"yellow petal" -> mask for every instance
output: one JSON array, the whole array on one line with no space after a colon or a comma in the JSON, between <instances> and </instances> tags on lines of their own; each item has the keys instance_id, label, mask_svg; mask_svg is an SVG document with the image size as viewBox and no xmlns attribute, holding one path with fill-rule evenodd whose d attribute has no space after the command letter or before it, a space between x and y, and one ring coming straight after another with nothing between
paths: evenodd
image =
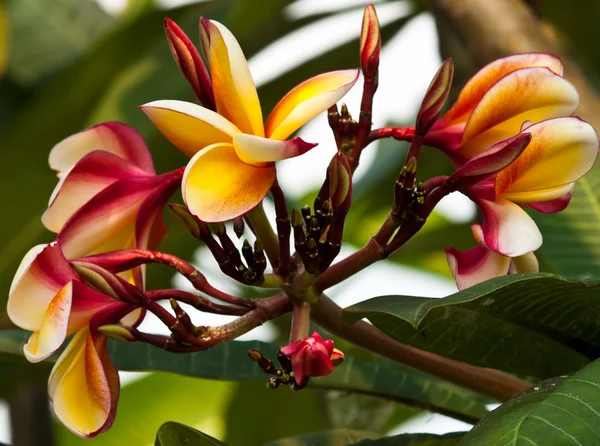
<instances>
[{"instance_id":1,"label":"yellow petal","mask_svg":"<svg viewBox=\"0 0 600 446\"><path fill-rule=\"evenodd\" d=\"M445 126L452 125L462 122L466 122L470 114L480 101L488 90L501 79L508 74L519 69L535 67L546 67L558 75L562 75L562 65L559 59L555 56L549 54L539 53L525 53L499 59L485 66L470 79L462 90L456 102L441 119Z\"/></svg>"},{"instance_id":2,"label":"yellow petal","mask_svg":"<svg viewBox=\"0 0 600 446\"><path fill-rule=\"evenodd\" d=\"M503 78L492 87L484 96L471 115L464 130L463 141L463 146L460 150L461 155L469 157L497 142L519 133L523 122L528 121L535 123L557 117L570 115L576 110L579 104L579 96L574 86L569 82L546 68L525 68L513 72Z\"/></svg>"},{"instance_id":3,"label":"yellow petal","mask_svg":"<svg viewBox=\"0 0 600 446\"><path fill-rule=\"evenodd\" d=\"M568 117L548 120L528 127L525 131L533 136L531 141L523 153L510 165L496 176L496 193L510 200L522 202L545 201L565 195L565 187L577 180L590 170L594 163L598 154L599 143L597 134L591 125L575 117Z\"/></svg>"},{"instance_id":4,"label":"yellow petal","mask_svg":"<svg viewBox=\"0 0 600 446\"><path fill-rule=\"evenodd\" d=\"M238 157L243 161L247 163L262 167L269 163L295 157L303 154L316 146L316 144L308 143L298 137L291 140L281 141L250 135L240 133L233 138L233 144Z\"/></svg>"},{"instance_id":5,"label":"yellow petal","mask_svg":"<svg viewBox=\"0 0 600 446\"><path fill-rule=\"evenodd\" d=\"M108 358L105 346L106 340L102 337L97 336L95 341L88 328L84 328L77 333L66 350L62 354L54 368L49 381L49 392L56 415L67 428L79 436L91 437L108 428L113 421L118 395L118 374Z\"/></svg>"},{"instance_id":6,"label":"yellow petal","mask_svg":"<svg viewBox=\"0 0 600 446\"><path fill-rule=\"evenodd\" d=\"M222 116L201 106L188 102L172 100L159 100L144 105L140 107L158 129L174 145L187 156L193 156L200 150L209 145L222 142L231 142L233 136L240 131L236 126Z\"/></svg>"},{"instance_id":7,"label":"yellow petal","mask_svg":"<svg viewBox=\"0 0 600 446\"><path fill-rule=\"evenodd\" d=\"M358 70L341 70L326 73L310 78L293 89L275 106L268 119L265 126L266 136L273 139L284 140L303 125L339 101L352 87L358 79Z\"/></svg>"},{"instance_id":8,"label":"yellow petal","mask_svg":"<svg viewBox=\"0 0 600 446\"><path fill-rule=\"evenodd\" d=\"M242 215L256 206L265 197L275 180L275 168L271 166L265 167L256 167L240 160L232 144L215 144L196 154L190 161L185 171L182 186L184 199L191 212L203 221L212 222L226 221Z\"/></svg>"},{"instance_id":9,"label":"yellow petal","mask_svg":"<svg viewBox=\"0 0 600 446\"><path fill-rule=\"evenodd\" d=\"M205 22L210 41L210 67L215 98L218 113L233 122L242 132L259 136L264 136L262 113L255 85L243 52L234 36L226 27L213 20Z\"/></svg>"}]
</instances>

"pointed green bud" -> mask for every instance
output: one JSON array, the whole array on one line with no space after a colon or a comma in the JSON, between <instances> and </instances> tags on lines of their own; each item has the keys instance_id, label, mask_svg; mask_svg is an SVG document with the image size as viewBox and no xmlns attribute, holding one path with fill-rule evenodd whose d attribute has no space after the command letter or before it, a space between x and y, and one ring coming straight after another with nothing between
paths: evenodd
<instances>
[{"instance_id":1,"label":"pointed green bud","mask_svg":"<svg viewBox=\"0 0 600 446\"><path fill-rule=\"evenodd\" d=\"M351 169L346 157L342 153L338 152L333 158L330 164L327 172L329 187L329 193L332 207L335 212L347 212L350 206L351 201L352 183Z\"/></svg>"},{"instance_id":2,"label":"pointed green bud","mask_svg":"<svg viewBox=\"0 0 600 446\"><path fill-rule=\"evenodd\" d=\"M186 230L192 235L196 238L200 238L201 233L199 224L197 218L193 216L185 206L178 204L170 203L168 207L174 219Z\"/></svg>"},{"instance_id":3,"label":"pointed green bud","mask_svg":"<svg viewBox=\"0 0 600 446\"><path fill-rule=\"evenodd\" d=\"M114 324L109 325L104 325L97 328L98 332L102 335L110 339L121 341L135 341L135 336L125 327L120 325Z\"/></svg>"},{"instance_id":4,"label":"pointed green bud","mask_svg":"<svg viewBox=\"0 0 600 446\"><path fill-rule=\"evenodd\" d=\"M416 174L417 170L417 162L416 158L412 157L408 160L408 161L406 165L406 169L405 171L407 175L411 175L412 176Z\"/></svg>"},{"instance_id":5,"label":"pointed green bud","mask_svg":"<svg viewBox=\"0 0 600 446\"><path fill-rule=\"evenodd\" d=\"M452 59L448 58L443 63L434 77L426 93L417 116L415 131L415 135L425 136L429 130L435 123L439 117L450 92L453 78L454 66Z\"/></svg>"},{"instance_id":6,"label":"pointed green bud","mask_svg":"<svg viewBox=\"0 0 600 446\"><path fill-rule=\"evenodd\" d=\"M297 208L293 208L291 214L291 223L294 228L297 228L302 227L303 223L303 219L301 214L299 210Z\"/></svg>"},{"instance_id":7,"label":"pointed green bud","mask_svg":"<svg viewBox=\"0 0 600 446\"><path fill-rule=\"evenodd\" d=\"M215 223L209 223L209 227L210 227L212 233L218 236L224 235L226 232L226 228L223 222L217 222Z\"/></svg>"}]
</instances>

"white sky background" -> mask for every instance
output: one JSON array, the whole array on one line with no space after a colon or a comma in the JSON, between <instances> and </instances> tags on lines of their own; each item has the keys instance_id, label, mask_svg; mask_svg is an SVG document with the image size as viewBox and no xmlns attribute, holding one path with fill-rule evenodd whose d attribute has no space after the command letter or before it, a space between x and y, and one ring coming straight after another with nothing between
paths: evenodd
<instances>
[{"instance_id":1,"label":"white sky background","mask_svg":"<svg viewBox=\"0 0 600 446\"><path fill-rule=\"evenodd\" d=\"M438 53L437 36L432 16L421 14L409 22L400 33L384 44L381 57L379 87L375 100L373 119L375 128L391 120L402 121L413 116L432 77L441 63ZM312 24L289 35L265 48L249 61L254 78L258 86L339 45L359 37L362 13L360 8ZM441 297L456 292L456 285L446 278L389 263L380 262L330 290L330 295L343 307L378 295L401 294ZM278 163L278 178L287 195L298 197L320 186L327 166L336 149L324 113L302 129L299 135L307 141L318 141L320 146L301 157ZM470 429L468 424L435 414L424 414L394 429L393 433L420 432L442 433ZM343 7L367 4L365 0L298 0L286 10L290 16L298 18L326 11L336 11ZM475 213L474 206L463 195L453 194L442 201L437 209L453 220L471 221ZM213 259L201 250L194 261L214 285L231 290L233 284L223 277ZM386 3L378 6L378 16L382 22L391 21L410 13L409 5L401 3ZM8 411L5 403L0 402L0 442L10 443ZM344 100L356 117L360 101L362 78ZM272 340L274 332L268 324L245 335L242 339ZM205 325L218 325L228 322L229 317L202 314L194 318L195 323ZM124 8L126 0L97 0L110 14L117 14ZM372 147L365 151L357 174L358 178L367 172L376 149ZM167 333L165 328L159 321L150 319L142 325L147 331ZM194 2L187 0L158 0L159 4L168 7ZM345 246L339 258L347 257L356 249ZM124 383L136 378L136 374L123 373ZM182 288L189 286L176 278L175 285ZM302 170L302 176L293 174Z\"/></svg>"}]
</instances>

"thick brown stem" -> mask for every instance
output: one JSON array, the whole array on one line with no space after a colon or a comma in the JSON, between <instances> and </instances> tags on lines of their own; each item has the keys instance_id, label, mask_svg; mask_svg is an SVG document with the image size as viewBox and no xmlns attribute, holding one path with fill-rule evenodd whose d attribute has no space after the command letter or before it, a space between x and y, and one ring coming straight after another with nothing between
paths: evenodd
<instances>
[{"instance_id":1,"label":"thick brown stem","mask_svg":"<svg viewBox=\"0 0 600 446\"><path fill-rule=\"evenodd\" d=\"M368 349L397 362L465 387L501 401L505 401L513 397L531 386L529 382L524 381L499 371L474 366L417 349L394 340L373 326L363 321L359 321L353 324L346 323L342 318L342 309L327 297L323 296L318 304L313 305L312 316L316 322L329 332L357 345Z\"/></svg>"}]
</instances>

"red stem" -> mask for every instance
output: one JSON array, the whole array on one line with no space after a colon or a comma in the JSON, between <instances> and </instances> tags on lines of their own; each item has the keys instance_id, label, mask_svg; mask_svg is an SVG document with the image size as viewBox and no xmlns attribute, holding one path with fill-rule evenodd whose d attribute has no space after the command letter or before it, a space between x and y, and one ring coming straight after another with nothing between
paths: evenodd
<instances>
[{"instance_id":1,"label":"red stem","mask_svg":"<svg viewBox=\"0 0 600 446\"><path fill-rule=\"evenodd\" d=\"M240 307L236 305L220 305L193 293L177 289L162 289L158 290L152 290L145 292L146 296L152 300L160 300L173 298L180 302L186 303L199 310L205 312L217 314L236 315L242 315L248 313L252 309L247 307Z\"/></svg>"},{"instance_id":2,"label":"red stem","mask_svg":"<svg viewBox=\"0 0 600 446\"><path fill-rule=\"evenodd\" d=\"M387 138L392 138L401 141L406 141L410 142L413 138L415 129L414 127L386 127L383 128L372 130L369 134L366 139L365 146L371 143L376 140Z\"/></svg>"}]
</instances>

